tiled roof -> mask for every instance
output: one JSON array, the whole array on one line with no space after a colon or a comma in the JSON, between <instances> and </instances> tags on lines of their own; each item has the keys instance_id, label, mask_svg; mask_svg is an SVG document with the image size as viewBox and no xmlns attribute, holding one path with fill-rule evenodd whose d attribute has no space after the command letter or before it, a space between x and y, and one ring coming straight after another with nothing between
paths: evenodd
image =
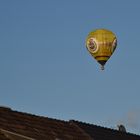
<instances>
[{"instance_id":1,"label":"tiled roof","mask_svg":"<svg viewBox=\"0 0 140 140\"><path fill-rule=\"evenodd\" d=\"M95 139L93 140L140 140L140 136L125 132L120 132L122 131L115 130L108 128L101 127L96 125L84 123L82 122L72 120L71 123L73 123L77 125L82 129L93 138Z\"/></svg>"},{"instance_id":2,"label":"tiled roof","mask_svg":"<svg viewBox=\"0 0 140 140\"><path fill-rule=\"evenodd\" d=\"M8 108L2 107L0 107L0 140L140 140L140 136L128 133L110 129L94 125L76 121L65 121L53 119L46 117L38 116L26 113L25 113L14 111Z\"/></svg>"},{"instance_id":3,"label":"tiled roof","mask_svg":"<svg viewBox=\"0 0 140 140\"><path fill-rule=\"evenodd\" d=\"M25 113L23 113L11 110L12 109L0 107L0 128L15 133L32 138L39 140L90 140L89 136L85 133L84 133L74 125L69 123L69 122L58 120L52 119L45 117L37 116Z\"/></svg>"}]
</instances>

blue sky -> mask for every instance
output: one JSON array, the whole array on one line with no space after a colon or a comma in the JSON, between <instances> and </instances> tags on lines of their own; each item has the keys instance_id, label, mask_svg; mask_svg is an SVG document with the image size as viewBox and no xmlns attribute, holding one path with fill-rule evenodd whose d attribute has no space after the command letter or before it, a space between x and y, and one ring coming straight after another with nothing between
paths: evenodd
<instances>
[{"instance_id":1,"label":"blue sky","mask_svg":"<svg viewBox=\"0 0 140 140\"><path fill-rule=\"evenodd\" d=\"M140 63L139 59L140 53L139 41L140 27L140 0L119 0L115 1L109 0L82 0L78 1L72 0L39 0L41 1L33 0L12 0L1 0L0 3L0 106L8 106L15 110L63 120L68 120L73 119L95 124L116 129L116 125L122 123L124 124L129 132L140 134L140 100ZM90 56L85 47L85 40L89 32L98 28L105 28L111 30L117 35L118 41L118 47L113 55L107 63L104 71L101 71L97 62Z\"/></svg>"}]
</instances>

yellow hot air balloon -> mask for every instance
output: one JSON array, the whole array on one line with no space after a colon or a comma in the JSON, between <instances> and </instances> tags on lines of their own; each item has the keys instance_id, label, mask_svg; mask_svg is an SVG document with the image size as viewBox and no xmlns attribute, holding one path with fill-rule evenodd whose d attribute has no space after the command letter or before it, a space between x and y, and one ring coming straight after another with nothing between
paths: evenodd
<instances>
[{"instance_id":1,"label":"yellow hot air balloon","mask_svg":"<svg viewBox=\"0 0 140 140\"><path fill-rule=\"evenodd\" d=\"M96 59L98 63L100 63L102 71L103 69L104 71L104 66L105 64L111 56L115 50L117 46L117 39L114 33L106 29L97 29L97 30L90 32L86 40L86 46L90 54Z\"/></svg>"}]
</instances>

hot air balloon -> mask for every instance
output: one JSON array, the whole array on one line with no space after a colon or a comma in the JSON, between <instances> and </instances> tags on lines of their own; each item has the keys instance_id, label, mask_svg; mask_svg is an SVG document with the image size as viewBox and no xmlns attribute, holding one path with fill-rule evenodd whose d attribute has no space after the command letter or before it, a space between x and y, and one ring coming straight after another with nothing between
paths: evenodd
<instances>
[{"instance_id":1,"label":"hot air balloon","mask_svg":"<svg viewBox=\"0 0 140 140\"><path fill-rule=\"evenodd\" d=\"M117 46L117 40L116 36L113 32L106 29L97 29L97 30L90 32L87 37L86 42L86 47L89 52L92 56L92 57L96 59L99 64L101 65L101 69L104 70L104 66L115 50Z\"/></svg>"}]
</instances>

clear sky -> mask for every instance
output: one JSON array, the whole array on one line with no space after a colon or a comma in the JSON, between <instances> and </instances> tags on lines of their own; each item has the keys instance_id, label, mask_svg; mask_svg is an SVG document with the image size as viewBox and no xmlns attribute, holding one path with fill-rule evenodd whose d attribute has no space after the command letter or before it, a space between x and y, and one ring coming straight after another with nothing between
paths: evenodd
<instances>
[{"instance_id":1,"label":"clear sky","mask_svg":"<svg viewBox=\"0 0 140 140\"><path fill-rule=\"evenodd\" d=\"M140 39L140 0L74 0L1 0L0 3L0 105L10 107L14 110L65 120L73 119L116 129L116 125L121 123L126 126L127 131L140 134L140 51L140 47L139 43ZM107 63L104 71L101 71L99 65L89 54L85 46L85 40L89 32L98 28L105 28L111 30L117 35L118 41L118 47L111 58Z\"/></svg>"}]
</instances>

